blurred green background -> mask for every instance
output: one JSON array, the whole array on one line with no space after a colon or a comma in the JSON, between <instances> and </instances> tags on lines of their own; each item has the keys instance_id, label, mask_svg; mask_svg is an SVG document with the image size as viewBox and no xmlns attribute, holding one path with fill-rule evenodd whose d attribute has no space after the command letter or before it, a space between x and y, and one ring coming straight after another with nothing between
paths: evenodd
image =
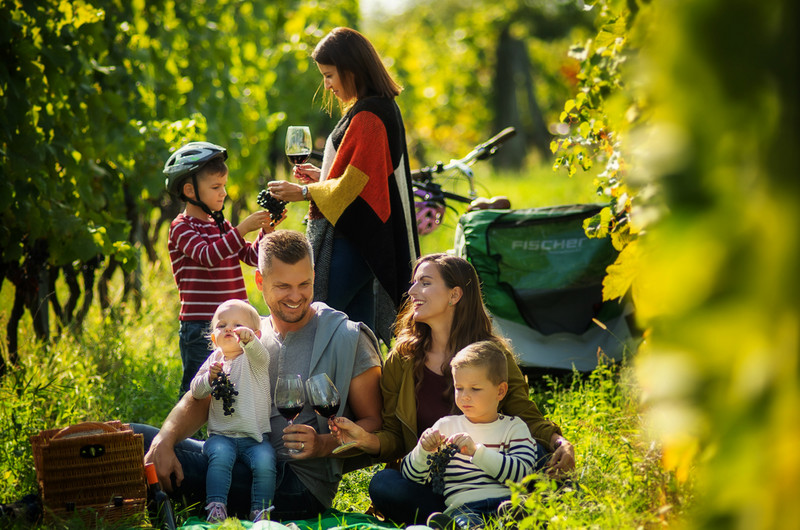
<instances>
[{"instance_id":1,"label":"blurred green background","mask_svg":"<svg viewBox=\"0 0 800 530\"><path fill-rule=\"evenodd\" d=\"M320 78L308 55L326 31L341 24L359 28L369 37L405 90L398 100L406 122L412 167L457 157L502 128L513 124L520 133L490 166L477 169L490 194L509 193L516 207L595 200L611 203L604 215L586 222L591 234L611 237L623 254L610 270L606 293L631 293L647 340L636 361L645 433L657 442L663 465L680 482L695 485L694 511L682 525L721 528L797 528L800 515L795 496L800 489L800 390L798 294L798 186L794 158L797 146L797 5L793 0L609 0L409 1L389 11L351 1L63 1L0 3L0 255L3 391L24 396L39 384L29 371L46 366L70 370L47 344L74 339L78 350L93 339L82 332L84 319L99 307L103 326L95 338L149 323L125 321L114 312L126 307L146 321L168 305L141 297L149 284L168 294L171 287L159 257L165 227L178 208L164 196L161 169L171 149L191 139L207 139L229 147L231 175L229 219L254 207L254 197L269 179L284 178L288 167L281 150L286 125L306 123L321 143L338 117L324 114L314 97ZM32 405L4 410L4 426L21 435L43 422ZM134 337L153 352L153 379L164 377L156 357L168 354L171 336ZM80 411L99 397L82 394L80 381L63 390ZM448 249L451 236L443 231L440 239L423 241L424 251ZM103 361L112 371L132 362L119 352ZM50 424L75 418L67 407L46 418ZM287 226L300 227L302 212L293 210ZM18 472L9 467L5 478L15 480Z\"/></svg>"}]
</instances>

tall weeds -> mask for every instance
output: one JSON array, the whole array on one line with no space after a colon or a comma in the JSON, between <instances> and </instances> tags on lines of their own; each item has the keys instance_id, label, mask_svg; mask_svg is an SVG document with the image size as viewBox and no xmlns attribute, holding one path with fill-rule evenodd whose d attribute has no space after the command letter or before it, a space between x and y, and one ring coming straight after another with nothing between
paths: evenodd
<instances>
[{"instance_id":1,"label":"tall weeds","mask_svg":"<svg viewBox=\"0 0 800 530\"><path fill-rule=\"evenodd\" d=\"M657 445L647 439L642 429L639 412L639 389L633 377L633 369L626 364L610 363L601 356L598 368L587 374L576 372L564 375L546 375L532 382L531 395L546 416L559 424L567 437L575 446L577 464L575 474L570 480L556 482L542 475L530 475L523 483L512 485L512 510L488 523L487 529L513 528L528 529L540 528L559 529L590 528L653 528L668 525L680 519L691 498L692 484L677 483L672 474L664 471L660 464L661 454ZM336 508L345 511L364 511L369 505L366 489L369 480L381 465L346 476L336 500Z\"/></svg>"},{"instance_id":2,"label":"tall weeds","mask_svg":"<svg viewBox=\"0 0 800 530\"><path fill-rule=\"evenodd\" d=\"M109 311L92 310L81 333L75 334L67 331L47 344L38 343L25 333L31 324L23 322L23 337L29 337L21 342L20 355L21 364L0 381L0 485L0 502L9 502L37 489L29 436L44 430L90 420L103 421L117 419L127 422L141 422L159 425L177 399L181 368L177 348L177 299L163 274L151 268L143 293L143 305L137 309L120 302ZM9 294L4 290L0 296L4 301Z\"/></svg>"},{"instance_id":3,"label":"tall weeds","mask_svg":"<svg viewBox=\"0 0 800 530\"><path fill-rule=\"evenodd\" d=\"M659 448L644 435L639 414L639 390L633 375L633 369L625 364L610 363L601 355L596 369L589 374L573 373L567 377L547 376L539 383L534 385L534 399L538 400L546 416L558 423L575 448L577 462L575 476L570 480L559 483L537 476L528 477L528 488L515 486L514 502L526 516L518 523L520 528L574 528L579 527L616 528L643 528L670 522L683 511L690 487L676 483L672 475L661 469Z\"/></svg>"}]
</instances>

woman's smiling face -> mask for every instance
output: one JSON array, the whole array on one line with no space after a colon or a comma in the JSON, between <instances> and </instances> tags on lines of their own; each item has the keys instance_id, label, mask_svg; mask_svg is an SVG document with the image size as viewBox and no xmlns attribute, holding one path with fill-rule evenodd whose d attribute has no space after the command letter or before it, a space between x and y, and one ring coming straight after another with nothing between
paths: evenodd
<instances>
[{"instance_id":1,"label":"woman's smiling face","mask_svg":"<svg viewBox=\"0 0 800 530\"><path fill-rule=\"evenodd\" d=\"M414 308L414 319L418 322L424 322L430 324L432 321L454 312L454 305L449 304L453 298L453 292L455 288L451 289L446 284L440 273L438 265L432 262L422 262L415 271L411 287L409 288L408 293Z\"/></svg>"}]
</instances>

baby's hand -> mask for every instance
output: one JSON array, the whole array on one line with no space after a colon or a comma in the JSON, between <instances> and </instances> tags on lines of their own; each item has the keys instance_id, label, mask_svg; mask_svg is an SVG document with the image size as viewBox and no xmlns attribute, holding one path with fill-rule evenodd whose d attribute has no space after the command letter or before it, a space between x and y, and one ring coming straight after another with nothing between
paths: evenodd
<instances>
[{"instance_id":1,"label":"baby's hand","mask_svg":"<svg viewBox=\"0 0 800 530\"><path fill-rule=\"evenodd\" d=\"M208 377L209 383L212 383L217 377L223 368L223 364L219 362L214 362L209 368Z\"/></svg>"},{"instance_id":2,"label":"baby's hand","mask_svg":"<svg viewBox=\"0 0 800 530\"><path fill-rule=\"evenodd\" d=\"M469 435L469 434L461 432L450 436L447 441L448 444L452 443L458 446L460 453L469 456L474 456L477 447L475 443Z\"/></svg>"},{"instance_id":3,"label":"baby's hand","mask_svg":"<svg viewBox=\"0 0 800 530\"><path fill-rule=\"evenodd\" d=\"M424 431L420 437L419 442L423 450L430 452L436 451L444 439L444 437L437 429L429 428Z\"/></svg>"},{"instance_id":4,"label":"baby's hand","mask_svg":"<svg viewBox=\"0 0 800 530\"><path fill-rule=\"evenodd\" d=\"M240 343L243 345L250 343L256 336L254 332L250 329L244 326L241 326L234 329L234 331L237 335Z\"/></svg>"}]
</instances>

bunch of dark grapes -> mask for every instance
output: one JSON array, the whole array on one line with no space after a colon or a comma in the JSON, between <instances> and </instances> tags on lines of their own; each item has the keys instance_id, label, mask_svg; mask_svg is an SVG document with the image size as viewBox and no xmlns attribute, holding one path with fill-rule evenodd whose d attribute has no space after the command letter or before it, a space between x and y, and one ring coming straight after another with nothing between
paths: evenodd
<instances>
[{"instance_id":1,"label":"bunch of dark grapes","mask_svg":"<svg viewBox=\"0 0 800 530\"><path fill-rule=\"evenodd\" d=\"M275 198L265 189L260 191L257 197L257 203L263 208L269 211L272 222L275 223L282 217L287 202Z\"/></svg>"},{"instance_id":2,"label":"bunch of dark grapes","mask_svg":"<svg viewBox=\"0 0 800 530\"><path fill-rule=\"evenodd\" d=\"M430 467L430 480L433 491L438 495L442 495L444 491L444 480L445 470L450 460L459 450L457 445L450 443L442 446L434 453L427 456L427 462Z\"/></svg>"},{"instance_id":3,"label":"bunch of dark grapes","mask_svg":"<svg viewBox=\"0 0 800 530\"><path fill-rule=\"evenodd\" d=\"M225 372L220 371L216 378L211 382L211 395L216 399L221 399L223 406L223 412L225 416L232 415L235 409L232 406L235 401L234 396L238 395L238 391L236 390L234 385L230 380Z\"/></svg>"}]
</instances>

